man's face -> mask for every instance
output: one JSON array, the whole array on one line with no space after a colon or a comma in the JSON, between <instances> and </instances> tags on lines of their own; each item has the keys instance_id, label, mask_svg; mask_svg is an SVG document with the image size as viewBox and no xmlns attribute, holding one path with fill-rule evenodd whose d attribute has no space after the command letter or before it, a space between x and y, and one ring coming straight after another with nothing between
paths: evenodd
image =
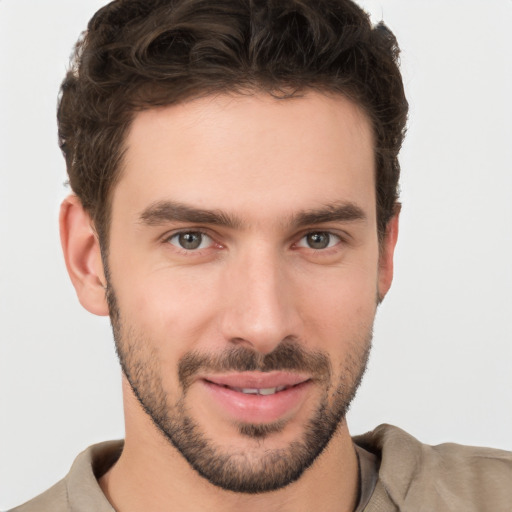
<instances>
[{"instance_id":1,"label":"man's face","mask_svg":"<svg viewBox=\"0 0 512 512\"><path fill-rule=\"evenodd\" d=\"M369 121L355 105L343 98L310 93L301 98L278 100L266 95L213 97L137 114L128 135L124 170L113 194L108 262L109 298L116 343L124 371L140 403L159 428L197 471L219 487L242 492L259 492L279 488L298 478L322 451L342 421L365 368L378 296L386 294L388 284L379 277L379 249L377 236L373 141Z\"/></svg>"}]
</instances>

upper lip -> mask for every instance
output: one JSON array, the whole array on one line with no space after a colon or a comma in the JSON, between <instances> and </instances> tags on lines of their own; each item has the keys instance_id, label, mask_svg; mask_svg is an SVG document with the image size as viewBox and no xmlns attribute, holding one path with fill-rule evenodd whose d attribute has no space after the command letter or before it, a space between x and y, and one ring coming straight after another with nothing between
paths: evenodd
<instances>
[{"instance_id":1,"label":"upper lip","mask_svg":"<svg viewBox=\"0 0 512 512\"><path fill-rule=\"evenodd\" d=\"M221 386L225 386L235 388L250 389L265 389L281 387L289 387L297 385L310 380L309 375L279 371L272 372L247 372L223 374L202 375L202 379Z\"/></svg>"}]
</instances>

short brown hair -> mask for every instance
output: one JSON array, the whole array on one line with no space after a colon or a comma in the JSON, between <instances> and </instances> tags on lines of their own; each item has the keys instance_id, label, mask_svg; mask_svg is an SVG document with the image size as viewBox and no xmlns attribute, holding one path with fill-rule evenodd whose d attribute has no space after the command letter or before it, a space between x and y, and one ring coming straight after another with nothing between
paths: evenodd
<instances>
[{"instance_id":1,"label":"short brown hair","mask_svg":"<svg viewBox=\"0 0 512 512\"><path fill-rule=\"evenodd\" d=\"M399 50L395 37L383 23L372 26L367 14L350 0L115 0L98 11L90 21L87 30L77 43L71 66L62 85L58 111L59 141L66 160L70 184L93 220L101 241L107 245L110 210L110 195L121 170L125 136L136 111L173 104L196 97L218 93L244 93L252 91L265 91L279 98L287 98L312 89L346 95L364 110L372 122L375 141L377 215L379 236L383 235L397 205L399 172L398 154L403 140L408 107L397 62Z\"/></svg>"}]
</instances>

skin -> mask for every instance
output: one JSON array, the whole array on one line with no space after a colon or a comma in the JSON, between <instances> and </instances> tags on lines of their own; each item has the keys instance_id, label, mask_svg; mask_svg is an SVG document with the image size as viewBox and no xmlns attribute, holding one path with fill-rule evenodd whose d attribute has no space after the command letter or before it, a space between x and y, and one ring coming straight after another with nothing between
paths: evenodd
<instances>
[{"instance_id":1,"label":"skin","mask_svg":"<svg viewBox=\"0 0 512 512\"><path fill-rule=\"evenodd\" d=\"M265 94L208 97L178 105L137 113L127 138L123 173L112 195L112 217L108 260L110 277L125 324L125 336L138 344L141 360L158 359L160 381L172 404L181 397L177 371L179 359L191 351L213 355L235 346L243 346L259 354L270 354L285 340L294 340L309 351L321 351L330 357L333 383L341 381L346 363L361 355L369 338L379 298L383 298L391 285L398 218L391 219L384 240L379 244L377 233L373 141L370 121L356 105L342 97L310 92L300 98L277 100ZM297 481L279 490L255 495L225 491L200 477L154 425L123 376L126 433L125 448L119 460L100 481L101 488L118 511L209 510L350 511L356 504L358 484L357 460L346 423L342 421L327 447ZM225 452L243 453L256 464L266 451L281 449L300 439L325 390L318 382L308 386L299 403L284 415L284 427L261 441L242 435L232 417L211 400L200 380L193 381L185 397L186 410L201 429ZM89 217L72 195L61 206L61 236L67 267L82 306L99 316L109 314L105 295L106 279L97 238ZM166 219L146 223L142 218L149 207L163 201L224 213L238 220L231 226ZM363 215L300 225L293 221L306 212L323 209L330 205L354 207ZM179 246L177 232L200 229L209 235L201 249L188 251ZM307 233L331 233L329 247L315 250L308 245Z\"/></svg>"}]
</instances>

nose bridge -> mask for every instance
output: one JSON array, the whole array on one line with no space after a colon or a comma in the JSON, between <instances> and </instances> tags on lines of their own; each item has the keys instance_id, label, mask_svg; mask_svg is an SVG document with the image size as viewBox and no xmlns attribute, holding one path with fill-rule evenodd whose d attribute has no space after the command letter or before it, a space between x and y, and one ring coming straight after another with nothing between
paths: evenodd
<instances>
[{"instance_id":1,"label":"nose bridge","mask_svg":"<svg viewBox=\"0 0 512 512\"><path fill-rule=\"evenodd\" d=\"M229 284L226 289L227 299L224 317L224 334L231 342L248 344L261 353L269 353L285 338L298 336L298 317L293 301L291 290L292 284L287 277L287 268L282 254L268 243L256 243L240 252L232 263L227 280Z\"/></svg>"}]
</instances>

